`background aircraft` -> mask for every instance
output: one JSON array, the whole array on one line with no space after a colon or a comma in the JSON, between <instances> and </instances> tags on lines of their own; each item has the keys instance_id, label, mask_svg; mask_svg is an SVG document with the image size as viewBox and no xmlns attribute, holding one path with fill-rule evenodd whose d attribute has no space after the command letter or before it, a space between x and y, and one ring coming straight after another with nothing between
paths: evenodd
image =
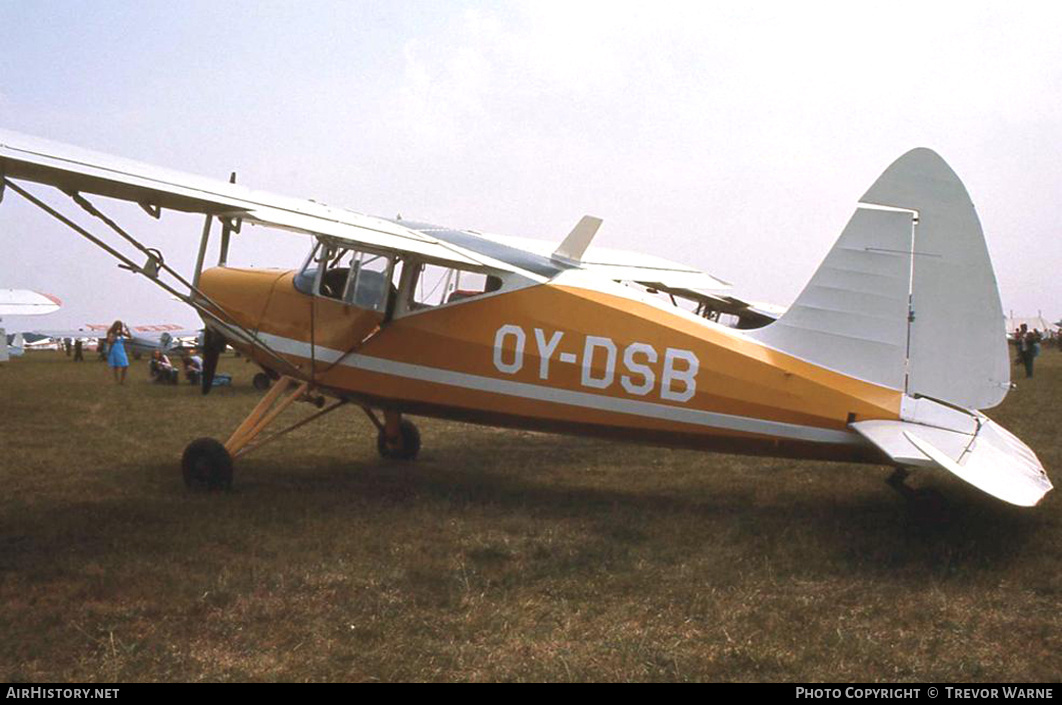
<instances>
[{"instance_id":1,"label":"background aircraft","mask_svg":"<svg viewBox=\"0 0 1062 705\"><path fill-rule=\"evenodd\" d=\"M23 289L0 289L0 324L4 315L32 316L43 315L59 310L62 304L60 300L53 296ZM7 361L11 355L21 355L23 351L23 339L20 333L12 337L10 348L8 337L4 328L0 325L0 362Z\"/></svg>"},{"instance_id":2,"label":"background aircraft","mask_svg":"<svg viewBox=\"0 0 1062 705\"><path fill-rule=\"evenodd\" d=\"M128 326L133 338L125 342L126 351L137 360L158 350L167 352L194 347L202 331L183 328L175 323ZM38 329L23 332L25 339L31 343L49 339L61 345L63 341L80 339L92 343L106 338L107 332L111 324L86 324L75 329L56 330Z\"/></svg>"}]
</instances>

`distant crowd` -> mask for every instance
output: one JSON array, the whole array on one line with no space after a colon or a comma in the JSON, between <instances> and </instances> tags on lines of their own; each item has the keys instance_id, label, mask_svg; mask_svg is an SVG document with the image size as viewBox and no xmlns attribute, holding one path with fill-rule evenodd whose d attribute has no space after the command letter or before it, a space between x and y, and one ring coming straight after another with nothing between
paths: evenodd
<instances>
[{"instance_id":1,"label":"distant crowd","mask_svg":"<svg viewBox=\"0 0 1062 705\"><path fill-rule=\"evenodd\" d=\"M203 361L196 348L192 348L181 355L181 371L174 366L169 357L160 350L154 350L149 366L149 374L154 382L173 384L177 384L181 376L194 385L200 383L203 369ZM124 383L129 364L128 356L125 350L125 341L133 339L128 329L119 319L109 328L106 338L97 339L97 352L98 360L107 362L113 372L115 382L120 385ZM67 356L72 356L74 361L84 361L84 345L81 339L74 340L68 339L63 340L63 347Z\"/></svg>"},{"instance_id":2,"label":"distant crowd","mask_svg":"<svg viewBox=\"0 0 1062 705\"><path fill-rule=\"evenodd\" d=\"M1015 365L1025 366L1026 378L1034 377L1034 361L1041 353L1044 346L1052 342L1062 351L1062 334L1041 331L1035 328L1030 330L1026 324L1022 324L1019 328L1014 331L1012 338L1016 351Z\"/></svg>"}]
</instances>

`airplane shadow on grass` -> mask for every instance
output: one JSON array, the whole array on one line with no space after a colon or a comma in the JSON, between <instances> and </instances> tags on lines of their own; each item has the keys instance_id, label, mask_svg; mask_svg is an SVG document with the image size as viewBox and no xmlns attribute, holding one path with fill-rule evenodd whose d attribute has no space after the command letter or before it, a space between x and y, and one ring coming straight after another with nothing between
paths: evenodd
<instances>
[{"instance_id":1,"label":"airplane shadow on grass","mask_svg":"<svg viewBox=\"0 0 1062 705\"><path fill-rule=\"evenodd\" d=\"M173 461L150 466L116 466L115 471L153 480L141 490L66 507L23 506L0 537L0 571L35 569L93 560L118 552L175 558L251 532L297 531L300 516L344 527L367 516L378 517L383 532L396 522L424 520L425 512L447 516L475 514L484 520L525 524L529 529L562 525L586 534L588 542L614 543L653 560L654 556L699 555L722 549L782 562L805 577L842 572L869 577L900 572L932 579L958 574L973 576L1000 571L1017 558L1038 533L1042 521L1036 511L1011 507L953 483L941 488L951 497L945 515L926 519L878 483L887 473L880 468L847 466L840 473L771 461L778 470L768 474L749 460L711 454L681 455L677 465L690 458L704 464L704 483L684 481L669 485L668 474L680 471L675 467L648 470L661 476L651 489L639 488L637 480L647 471L634 461L602 486L588 485L578 473L588 466L602 468L603 443L533 435L501 440L471 433L458 447L437 446L415 463L369 460L340 463L327 458L250 458L237 466L236 489L230 493L191 493L181 484ZM754 470L744 474L726 466L742 462ZM218 527L213 533L188 529L206 524Z\"/></svg>"}]
</instances>

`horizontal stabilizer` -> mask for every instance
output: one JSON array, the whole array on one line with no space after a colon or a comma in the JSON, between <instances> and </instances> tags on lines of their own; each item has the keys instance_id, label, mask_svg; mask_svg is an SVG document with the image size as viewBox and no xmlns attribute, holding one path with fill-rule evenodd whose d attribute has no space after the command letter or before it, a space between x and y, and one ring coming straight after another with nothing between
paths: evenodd
<instances>
[{"instance_id":1,"label":"horizontal stabilizer","mask_svg":"<svg viewBox=\"0 0 1062 705\"><path fill-rule=\"evenodd\" d=\"M990 495L1019 506L1035 506L1053 487L1035 453L1010 432L981 414L977 414L975 431L968 433L901 421L872 420L849 425L899 465L942 468Z\"/></svg>"}]
</instances>

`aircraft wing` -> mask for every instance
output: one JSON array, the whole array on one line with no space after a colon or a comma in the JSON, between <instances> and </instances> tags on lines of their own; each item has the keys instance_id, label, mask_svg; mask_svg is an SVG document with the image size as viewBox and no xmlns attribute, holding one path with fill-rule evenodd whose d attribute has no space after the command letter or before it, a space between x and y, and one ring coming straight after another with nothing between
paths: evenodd
<instances>
[{"instance_id":1,"label":"aircraft wing","mask_svg":"<svg viewBox=\"0 0 1062 705\"><path fill-rule=\"evenodd\" d=\"M158 208L212 215L302 233L326 236L369 248L417 254L443 264L458 266L484 266L527 273L519 264L496 258L452 237L434 237L432 229L371 216L302 199L279 196L223 181L175 171L0 129L0 174L6 178L50 185L68 193L92 194L132 202L151 209ZM576 267L617 280L659 283L670 287L710 290L727 289L730 285L708 274L685 265L639 253L588 246L601 221L588 217L576 234L580 244L554 252L554 244L519 238L510 238L469 231L473 235L553 260L561 269ZM565 258L565 253L578 255L577 259Z\"/></svg>"},{"instance_id":2,"label":"aircraft wing","mask_svg":"<svg viewBox=\"0 0 1062 705\"><path fill-rule=\"evenodd\" d=\"M569 266L591 271L617 281L632 281L661 288L690 289L716 291L731 288L731 284L700 270L663 258L632 251L592 246L579 253L581 257L577 259L557 255L566 251L562 247L559 251L556 244L542 240L498 235L473 231L478 236L560 261Z\"/></svg>"},{"instance_id":3,"label":"aircraft wing","mask_svg":"<svg viewBox=\"0 0 1062 705\"><path fill-rule=\"evenodd\" d=\"M42 315L54 312L61 307L61 302L53 296L38 293L30 290L16 289L0 289L0 316L9 315Z\"/></svg>"},{"instance_id":4,"label":"aircraft wing","mask_svg":"<svg viewBox=\"0 0 1062 705\"><path fill-rule=\"evenodd\" d=\"M615 280L633 281L650 285L655 283L663 287L717 291L731 288L730 284L707 273L666 259L630 251L595 248L590 250L580 263L581 267Z\"/></svg>"},{"instance_id":5,"label":"aircraft wing","mask_svg":"<svg viewBox=\"0 0 1062 705\"><path fill-rule=\"evenodd\" d=\"M485 261L469 251L390 221L305 200L279 196L222 181L166 169L0 129L0 174L7 178L50 185L69 193L93 194L133 202L145 206L226 217L302 233L323 235L378 249L415 253L442 262L458 265L484 265Z\"/></svg>"}]
</instances>

